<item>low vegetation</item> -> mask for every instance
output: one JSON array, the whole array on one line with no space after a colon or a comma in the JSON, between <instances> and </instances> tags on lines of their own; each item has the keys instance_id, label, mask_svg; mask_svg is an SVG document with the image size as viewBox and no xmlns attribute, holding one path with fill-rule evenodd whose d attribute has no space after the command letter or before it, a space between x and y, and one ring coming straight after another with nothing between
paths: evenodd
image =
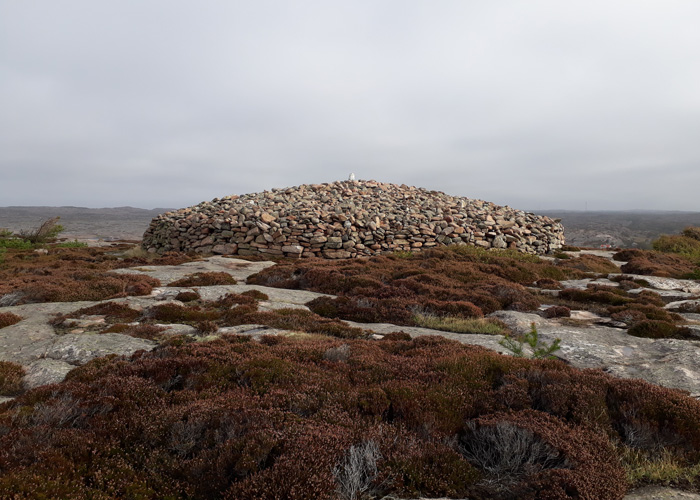
<instances>
[{"instance_id":1,"label":"low vegetation","mask_svg":"<svg viewBox=\"0 0 700 500\"><path fill-rule=\"evenodd\" d=\"M0 313L0 329L17 323L22 320L22 317L10 312Z\"/></svg>"},{"instance_id":2,"label":"low vegetation","mask_svg":"<svg viewBox=\"0 0 700 500\"><path fill-rule=\"evenodd\" d=\"M25 372L21 365L15 363L4 361L0 361L0 396L14 396L18 394L22 391L22 378L25 374Z\"/></svg>"},{"instance_id":3,"label":"low vegetation","mask_svg":"<svg viewBox=\"0 0 700 500\"><path fill-rule=\"evenodd\" d=\"M353 494L474 498L619 499L630 486L629 477L645 480L638 463L643 460L646 470L671 458L677 469L674 476L699 481L694 467L700 457L700 403L680 393L635 380L618 380L599 371L578 371L557 361L510 358L436 337L374 342L358 340L264 338L261 344L240 336L225 336L216 341L158 348L131 359L101 358L71 372L63 384L35 389L0 408L0 496L19 498L271 498L352 498Z\"/></svg>"},{"instance_id":4,"label":"low vegetation","mask_svg":"<svg viewBox=\"0 0 700 500\"><path fill-rule=\"evenodd\" d=\"M652 242L654 251L639 250L635 249L622 251L615 254L614 258L621 261L629 261L622 268L623 272L634 274L642 274L656 276L678 278L700 279L700 227L688 227L679 235L663 235Z\"/></svg>"},{"instance_id":5,"label":"low vegetation","mask_svg":"<svg viewBox=\"0 0 700 500\"><path fill-rule=\"evenodd\" d=\"M189 275L185 277L170 283L166 286L173 287L191 287L202 286L225 285L236 285L236 280L231 275L225 272L203 272Z\"/></svg>"},{"instance_id":6,"label":"low vegetation","mask_svg":"<svg viewBox=\"0 0 700 500\"><path fill-rule=\"evenodd\" d=\"M461 333L473 334L502 335L510 331L508 327L498 320L491 318L464 318L452 316L438 316L427 314L416 314L413 319L418 326L433 329Z\"/></svg>"},{"instance_id":7,"label":"low vegetation","mask_svg":"<svg viewBox=\"0 0 700 500\"><path fill-rule=\"evenodd\" d=\"M387 322L409 326L419 326L420 316L449 317L465 319L478 318L495 311L505 309L534 312L541 304L536 295L524 286L543 279L558 280L579 278L587 275L588 271L569 267L558 266L534 256L511 251L488 251L468 246L456 246L415 253L406 253L346 261L310 260L287 262L269 268L248 279L250 283L286 288L298 288L339 295L337 299L321 297L308 304L313 311L323 316L363 322Z\"/></svg>"},{"instance_id":8,"label":"low vegetation","mask_svg":"<svg viewBox=\"0 0 700 500\"><path fill-rule=\"evenodd\" d=\"M178 301L138 309L111 299L147 293L159 283L148 276L111 273L119 267L181 263L194 257L171 253L160 257L120 247L108 249L50 247L45 255L29 249L7 248L0 269L0 305L91 297L101 303L54 318L57 330L88 316L104 317L90 333L121 333L160 342L154 352L137 352L132 358L104 357L72 370L64 382L21 393L22 366L0 361L0 396L17 396L0 407L0 498L269 499L423 497L560 500L586 498L619 499L633 486L660 482L700 492L700 402L683 393L635 380L616 379L598 370L578 370L551 358L560 343L543 343L535 327L521 338L512 337L504 324L483 316L499 309L538 311L542 303L553 305L541 315L565 318L575 309L589 309L629 326L629 334L655 338L691 338L680 316L663 308L664 302L654 292L629 293L644 283L624 275L615 278L620 287L597 285L584 290L562 289L558 281L610 273L610 266L586 254L552 263L531 255L457 247L347 261L307 260L283 261L251 278L250 283L331 293L338 298L321 297L309 303L311 309L260 310L259 303L269 297L255 290L207 301L195 290L170 291ZM501 334L513 357L431 336L413 338L401 331L370 342L367 331L349 326L339 319L428 327L467 334ZM226 334L224 328L252 323L304 334L292 336L265 336L257 343L249 337ZM196 273L170 285L188 288L232 283L228 273ZM188 324L193 334L174 335L167 324ZM558 290L559 298L536 290ZM655 250L654 255L687 259Z\"/></svg>"},{"instance_id":9,"label":"low vegetation","mask_svg":"<svg viewBox=\"0 0 700 500\"><path fill-rule=\"evenodd\" d=\"M191 261L194 258L183 254L165 254L148 260L140 257L129 257L124 255L133 245L117 245L105 248L61 247L49 246L45 253L37 253L31 249L5 248L4 261L0 263L0 307L27 303L90 300L97 301L132 295L148 295L153 287L161 285L158 280L139 274L123 274L111 273L114 269L138 266L146 263L167 265Z\"/></svg>"}]
</instances>

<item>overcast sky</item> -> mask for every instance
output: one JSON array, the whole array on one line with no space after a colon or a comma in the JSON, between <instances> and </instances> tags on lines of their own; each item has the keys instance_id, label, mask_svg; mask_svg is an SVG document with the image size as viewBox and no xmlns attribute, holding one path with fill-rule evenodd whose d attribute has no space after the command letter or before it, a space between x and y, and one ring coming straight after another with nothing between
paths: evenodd
<instances>
[{"instance_id":1,"label":"overcast sky","mask_svg":"<svg viewBox=\"0 0 700 500\"><path fill-rule=\"evenodd\" d=\"M700 0L455 0L244 0L0 0L0 205L38 205L184 207L217 197L301 184L343 180L353 171L358 178L409 184L529 210L562 209L659 209L700 211Z\"/></svg>"}]
</instances>

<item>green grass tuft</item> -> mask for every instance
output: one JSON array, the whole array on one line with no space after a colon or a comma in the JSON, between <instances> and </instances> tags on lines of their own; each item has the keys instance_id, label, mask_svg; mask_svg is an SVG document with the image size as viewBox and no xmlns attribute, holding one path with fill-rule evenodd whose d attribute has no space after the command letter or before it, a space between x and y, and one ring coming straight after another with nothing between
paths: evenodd
<instances>
[{"instance_id":1,"label":"green grass tuft","mask_svg":"<svg viewBox=\"0 0 700 500\"><path fill-rule=\"evenodd\" d=\"M473 334L500 335L507 333L508 329L504 324L497 320L489 318L465 318L453 316L441 316L429 314L416 314L413 318L417 326L433 329L458 333Z\"/></svg>"}]
</instances>

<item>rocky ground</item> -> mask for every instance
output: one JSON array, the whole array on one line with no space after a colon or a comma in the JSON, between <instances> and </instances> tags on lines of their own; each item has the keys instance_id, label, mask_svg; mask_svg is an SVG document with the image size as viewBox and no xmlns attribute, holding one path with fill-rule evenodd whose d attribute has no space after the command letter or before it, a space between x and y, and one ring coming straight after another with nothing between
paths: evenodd
<instances>
[{"instance_id":1,"label":"rocky ground","mask_svg":"<svg viewBox=\"0 0 700 500\"><path fill-rule=\"evenodd\" d=\"M700 314L683 314L690 328L698 332L698 340L652 339L629 336L621 325L586 311L573 311L570 318L546 319L537 314L511 311L497 311L493 315L507 324L514 332L523 333L529 330L534 322L541 339L548 343L561 338L561 348L555 355L575 367L601 369L618 377L640 378L659 385L686 391L693 397L700 398ZM26 370L24 385L28 388L61 381L71 369L95 358L111 354L128 356L139 350L151 350L157 345L154 341L113 333L95 335L90 328L105 321L102 316L84 316L70 323L69 329L57 331L49 322L57 314L65 314L98 302L64 302L29 304L0 308L0 313L10 312L21 316L24 320L0 330L0 360L22 364ZM271 262L254 262L222 256L216 256L173 266L145 266L115 271L127 273L142 273L159 279L163 286L155 289L149 296L123 298L114 301L129 304L132 308L142 309L158 303L175 302L177 293L193 288L164 286L195 272L225 272L234 277L239 284L196 287L203 299L214 300L228 293L240 293L254 289L265 293L270 298L260 303L260 311L282 308L306 308L305 304L322 294L307 291L282 289L246 284L246 278L275 263ZM439 335L468 344L475 344L507 354L507 350L499 344L502 336L461 334L421 328L381 324L349 323L354 326L373 331L377 339L390 332L404 331L414 337L424 335ZM700 284L696 281L646 277L648 288L662 295L667 302L666 309L678 311L683 302L700 300ZM628 494L627 500L652 499L700 499L697 495L660 488L648 488ZM263 335L291 335L295 333L252 324L220 329L215 335L234 333L258 338ZM195 334L194 329L186 325L162 325L174 334ZM585 288L591 279L565 282L567 288ZM596 282L616 286L615 282L599 277ZM595 252L606 257L612 254ZM0 403L10 399L0 397Z\"/></svg>"}]
</instances>

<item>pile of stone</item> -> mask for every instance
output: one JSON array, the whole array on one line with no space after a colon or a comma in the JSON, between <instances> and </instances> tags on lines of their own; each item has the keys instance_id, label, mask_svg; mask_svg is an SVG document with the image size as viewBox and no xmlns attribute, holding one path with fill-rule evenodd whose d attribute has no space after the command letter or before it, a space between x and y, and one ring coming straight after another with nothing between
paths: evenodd
<instances>
[{"instance_id":1,"label":"pile of stone","mask_svg":"<svg viewBox=\"0 0 700 500\"><path fill-rule=\"evenodd\" d=\"M151 252L182 251L234 255L251 255L256 254L303 257L348 258L373 255L389 251L411 251L443 245L466 244L487 248L512 249L533 254L544 254L560 249L564 242L563 227L558 221L480 200L451 196L444 193L420 188L370 181L351 181L306 185L211 200L195 206L165 213L153 219L143 237L143 248Z\"/></svg>"}]
</instances>

